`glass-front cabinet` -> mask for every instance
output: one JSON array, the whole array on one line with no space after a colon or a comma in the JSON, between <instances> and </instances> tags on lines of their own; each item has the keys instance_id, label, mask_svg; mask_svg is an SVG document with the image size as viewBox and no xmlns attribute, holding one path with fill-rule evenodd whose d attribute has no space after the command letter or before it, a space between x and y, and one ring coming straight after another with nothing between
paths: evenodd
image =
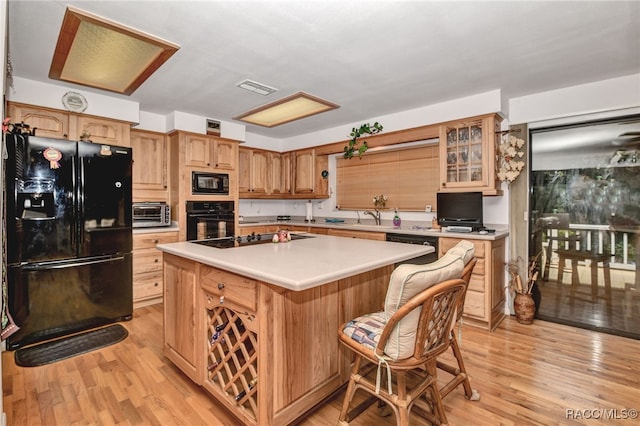
<instances>
[{"instance_id":1,"label":"glass-front cabinet","mask_svg":"<svg viewBox=\"0 0 640 426\"><path fill-rule=\"evenodd\" d=\"M440 128L440 174L441 178L440 191L481 191L486 195L501 195L500 184L496 177L496 144L499 139L500 124L502 120L496 113L490 115L477 117L463 121L444 124Z\"/></svg>"}]
</instances>

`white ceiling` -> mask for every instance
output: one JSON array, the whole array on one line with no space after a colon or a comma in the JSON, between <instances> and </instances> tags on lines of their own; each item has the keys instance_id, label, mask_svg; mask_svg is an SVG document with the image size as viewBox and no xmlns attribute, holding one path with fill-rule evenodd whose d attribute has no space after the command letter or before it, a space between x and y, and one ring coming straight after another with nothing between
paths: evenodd
<instances>
[{"instance_id":1,"label":"white ceiling","mask_svg":"<svg viewBox=\"0 0 640 426\"><path fill-rule=\"evenodd\" d=\"M385 115L501 88L504 99L640 72L640 1L564 2L513 1L509 2L336 1L9 1L9 52L15 76L111 95L102 91L49 80L48 72L65 9L68 4L181 45L180 50L127 99L139 102L141 110L161 114L179 111L227 121L243 112L302 90L340 105L341 109L269 129L248 125L246 131L275 138L286 138L344 124L350 126ZM280 90L266 97L237 88L236 84L248 78Z\"/></svg>"}]
</instances>

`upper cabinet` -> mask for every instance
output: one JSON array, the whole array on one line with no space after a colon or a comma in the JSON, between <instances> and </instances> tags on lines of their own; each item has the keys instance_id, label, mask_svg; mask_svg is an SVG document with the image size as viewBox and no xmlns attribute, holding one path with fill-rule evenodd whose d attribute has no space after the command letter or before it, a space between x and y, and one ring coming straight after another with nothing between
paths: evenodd
<instances>
[{"instance_id":1,"label":"upper cabinet","mask_svg":"<svg viewBox=\"0 0 640 426\"><path fill-rule=\"evenodd\" d=\"M237 141L233 141L211 136L190 134L185 136L186 143L185 146L185 166L206 169L210 168L232 170L236 169L236 151Z\"/></svg>"},{"instance_id":2,"label":"upper cabinet","mask_svg":"<svg viewBox=\"0 0 640 426\"><path fill-rule=\"evenodd\" d=\"M316 155L315 149L307 149L293 152L295 162L294 171L294 195L303 196L311 196L314 198L328 198L328 182L323 172L326 172L328 167L328 157L325 155Z\"/></svg>"},{"instance_id":3,"label":"upper cabinet","mask_svg":"<svg viewBox=\"0 0 640 426\"><path fill-rule=\"evenodd\" d=\"M86 134L91 142L100 144L126 146L130 146L130 129L131 123L108 119L89 116L80 115L76 117L78 140L82 134Z\"/></svg>"},{"instance_id":4,"label":"upper cabinet","mask_svg":"<svg viewBox=\"0 0 640 426\"><path fill-rule=\"evenodd\" d=\"M35 129L36 136L71 140L75 141L80 139L83 134L88 135L88 139L94 143L122 146L130 146L130 127L131 123L112 119L97 117L48 108L17 103L8 103L8 113L14 123L24 122L29 125L31 129Z\"/></svg>"},{"instance_id":5,"label":"upper cabinet","mask_svg":"<svg viewBox=\"0 0 640 426\"><path fill-rule=\"evenodd\" d=\"M256 195L262 195L267 194L269 186L268 179L269 176L268 171L269 160L268 159L268 152L262 150L241 148L239 151L239 191L240 197L245 196L249 198Z\"/></svg>"},{"instance_id":6,"label":"upper cabinet","mask_svg":"<svg viewBox=\"0 0 640 426\"><path fill-rule=\"evenodd\" d=\"M328 168L328 155L316 155L314 148L284 153L248 148L240 148L239 153L239 198L277 198L281 199L294 198L328 198L328 183L322 172Z\"/></svg>"},{"instance_id":7,"label":"upper cabinet","mask_svg":"<svg viewBox=\"0 0 640 426\"><path fill-rule=\"evenodd\" d=\"M496 174L496 145L499 138L500 124L502 119L497 113L457 122L446 123L440 126L440 190L453 192L458 191L481 191L485 195L503 195Z\"/></svg>"},{"instance_id":8,"label":"upper cabinet","mask_svg":"<svg viewBox=\"0 0 640 426\"><path fill-rule=\"evenodd\" d=\"M284 174L285 168L283 162L283 155L276 152L269 152L267 157L268 163L267 169L268 177L267 181L268 185L267 191L272 194L285 194L288 192L286 188Z\"/></svg>"},{"instance_id":9,"label":"upper cabinet","mask_svg":"<svg viewBox=\"0 0 640 426\"><path fill-rule=\"evenodd\" d=\"M8 115L13 123L18 123L23 122L31 127L36 129L36 136L61 139L71 139L69 135L69 112L14 103L8 103Z\"/></svg>"},{"instance_id":10,"label":"upper cabinet","mask_svg":"<svg viewBox=\"0 0 640 426\"><path fill-rule=\"evenodd\" d=\"M297 194L313 194L315 189L315 149L308 149L294 152L295 164L294 193Z\"/></svg>"},{"instance_id":11,"label":"upper cabinet","mask_svg":"<svg viewBox=\"0 0 640 426\"><path fill-rule=\"evenodd\" d=\"M167 158L167 138L165 134L153 132L136 130L131 130L130 138L133 151L133 191L134 201L169 201Z\"/></svg>"}]
</instances>

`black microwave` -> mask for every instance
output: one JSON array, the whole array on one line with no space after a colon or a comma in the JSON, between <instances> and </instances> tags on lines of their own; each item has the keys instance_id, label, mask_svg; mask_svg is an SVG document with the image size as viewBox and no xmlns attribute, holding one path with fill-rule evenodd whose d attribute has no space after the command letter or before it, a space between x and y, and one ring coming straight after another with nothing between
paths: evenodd
<instances>
[{"instance_id":1,"label":"black microwave","mask_svg":"<svg viewBox=\"0 0 640 426\"><path fill-rule=\"evenodd\" d=\"M229 174L220 173L200 172L192 171L192 194L202 194L229 195Z\"/></svg>"}]
</instances>

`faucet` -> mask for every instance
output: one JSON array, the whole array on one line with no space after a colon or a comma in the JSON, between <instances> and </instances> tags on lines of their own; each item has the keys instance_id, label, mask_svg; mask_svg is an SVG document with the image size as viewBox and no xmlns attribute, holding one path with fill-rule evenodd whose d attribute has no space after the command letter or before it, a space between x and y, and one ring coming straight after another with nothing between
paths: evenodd
<instances>
[{"instance_id":1,"label":"faucet","mask_svg":"<svg viewBox=\"0 0 640 426\"><path fill-rule=\"evenodd\" d=\"M364 214L367 214L373 217L376 225L380 225L381 224L380 211L379 212L376 208L375 213L370 211L364 211Z\"/></svg>"}]
</instances>

